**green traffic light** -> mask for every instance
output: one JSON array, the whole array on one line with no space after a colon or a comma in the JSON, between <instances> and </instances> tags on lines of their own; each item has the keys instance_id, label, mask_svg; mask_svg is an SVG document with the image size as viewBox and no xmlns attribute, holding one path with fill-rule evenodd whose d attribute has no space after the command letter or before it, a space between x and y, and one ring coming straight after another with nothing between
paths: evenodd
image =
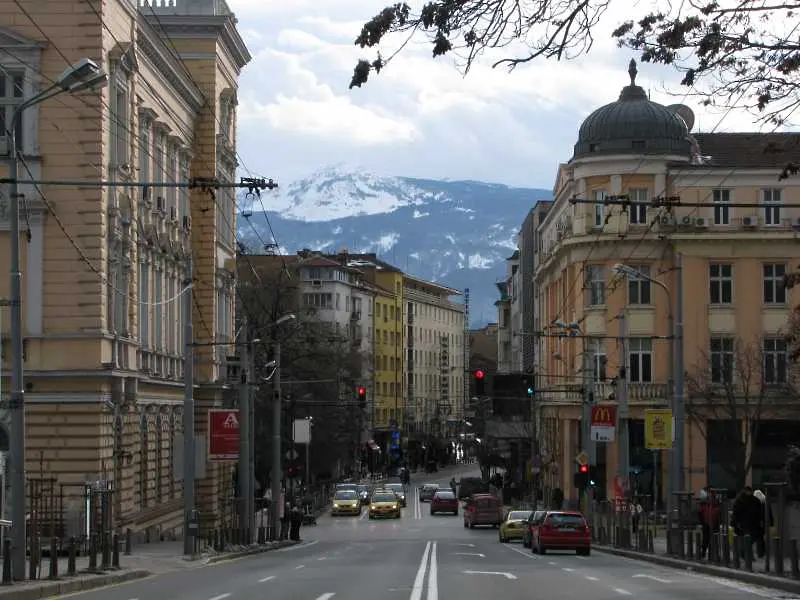
<instances>
[{"instance_id":1,"label":"green traffic light","mask_svg":"<svg viewBox=\"0 0 800 600\"><path fill-rule=\"evenodd\" d=\"M527 388L527 394L530 396L532 396L534 392L534 391L531 387Z\"/></svg>"}]
</instances>

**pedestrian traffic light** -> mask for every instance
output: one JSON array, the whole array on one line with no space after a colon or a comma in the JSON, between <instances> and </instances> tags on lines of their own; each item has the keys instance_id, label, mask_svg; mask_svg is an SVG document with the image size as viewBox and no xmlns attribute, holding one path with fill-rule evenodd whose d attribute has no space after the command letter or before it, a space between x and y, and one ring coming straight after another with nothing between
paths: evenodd
<instances>
[{"instance_id":1,"label":"pedestrian traffic light","mask_svg":"<svg viewBox=\"0 0 800 600\"><path fill-rule=\"evenodd\" d=\"M574 475L574 486L578 489L585 489L589 484L589 465L579 465L578 470Z\"/></svg>"},{"instance_id":2,"label":"pedestrian traffic light","mask_svg":"<svg viewBox=\"0 0 800 600\"><path fill-rule=\"evenodd\" d=\"M528 398L532 398L535 394L535 386L532 377L524 377L522 383Z\"/></svg>"},{"instance_id":3,"label":"pedestrian traffic light","mask_svg":"<svg viewBox=\"0 0 800 600\"><path fill-rule=\"evenodd\" d=\"M357 389L358 400L360 408L362 409L366 408L366 388L360 385Z\"/></svg>"},{"instance_id":4,"label":"pedestrian traffic light","mask_svg":"<svg viewBox=\"0 0 800 600\"><path fill-rule=\"evenodd\" d=\"M483 396L485 393L485 372L479 369L474 372L475 386L475 392L477 396Z\"/></svg>"}]
</instances>

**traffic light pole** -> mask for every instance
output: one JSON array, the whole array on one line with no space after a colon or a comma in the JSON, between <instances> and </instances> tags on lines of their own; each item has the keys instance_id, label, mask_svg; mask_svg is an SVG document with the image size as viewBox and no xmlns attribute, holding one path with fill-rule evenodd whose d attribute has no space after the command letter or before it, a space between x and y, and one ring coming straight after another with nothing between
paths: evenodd
<instances>
[{"instance_id":1,"label":"traffic light pole","mask_svg":"<svg viewBox=\"0 0 800 600\"><path fill-rule=\"evenodd\" d=\"M271 471L271 493L272 497L270 515L270 527L272 531L273 539L278 539L280 533L279 518L282 507L281 502L282 473L281 438L282 401L281 390L281 340L276 340L274 349L275 371L273 378L274 391L273 406L272 466Z\"/></svg>"}]
</instances>

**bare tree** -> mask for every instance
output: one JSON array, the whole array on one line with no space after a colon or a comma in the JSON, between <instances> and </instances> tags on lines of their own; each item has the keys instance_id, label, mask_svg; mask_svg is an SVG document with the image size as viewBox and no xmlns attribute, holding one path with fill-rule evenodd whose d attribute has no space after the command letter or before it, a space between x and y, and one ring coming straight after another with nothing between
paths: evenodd
<instances>
[{"instance_id":1,"label":"bare tree","mask_svg":"<svg viewBox=\"0 0 800 600\"><path fill-rule=\"evenodd\" d=\"M760 344L734 339L731 347L724 347L702 357L701 361L686 377L685 411L687 419L697 427L707 444L714 444L724 456L730 456L732 460L720 462L720 466L734 481L738 489L742 487L752 466L753 446L758 439L760 427L764 420L777 418L788 413L792 406L796 407L797 393L791 384L786 361L775 357L779 354L765 353Z\"/></svg>"},{"instance_id":2,"label":"bare tree","mask_svg":"<svg viewBox=\"0 0 800 600\"><path fill-rule=\"evenodd\" d=\"M263 475L269 472L271 445L267 443L273 427L271 404L274 372L269 363L274 357L275 342L281 341L281 381L285 407L283 433L285 449L291 444L293 418L313 417L314 427L312 437L311 460L312 473L329 473L338 461L349 463L355 450L363 416L355 401L354 386L369 365L368 358L360 350L350 332L338 330L334 324L325 321L312 309L302 307L297 278L280 256L242 257L240 258L239 315L247 315L251 339L261 340L254 347L255 378L260 382L256 402L256 469ZM297 316L289 326L273 327L277 320L289 312Z\"/></svg>"},{"instance_id":3,"label":"bare tree","mask_svg":"<svg viewBox=\"0 0 800 600\"><path fill-rule=\"evenodd\" d=\"M760 119L780 126L800 105L797 73L800 66L800 37L797 32L799 1L741 0L732 5L711 0L694 0L678 3L661 0L658 9L618 24L613 34L619 45L639 51L642 61L670 65L683 72L682 84L709 104L750 108ZM508 56L494 60L493 67L504 66L511 69L539 58L570 59L590 51L594 42L593 33L606 16L611 0L429 0L417 14L403 1L386 7L364 25L354 43L362 48L376 48L392 34L400 34L400 43L387 55L379 54L372 60L359 60L349 87L359 87L367 81L371 71L379 72L419 33L431 44L433 57L456 53L464 74L485 52L506 51ZM629 15L637 6L624 0L616 1Z\"/></svg>"}]
</instances>

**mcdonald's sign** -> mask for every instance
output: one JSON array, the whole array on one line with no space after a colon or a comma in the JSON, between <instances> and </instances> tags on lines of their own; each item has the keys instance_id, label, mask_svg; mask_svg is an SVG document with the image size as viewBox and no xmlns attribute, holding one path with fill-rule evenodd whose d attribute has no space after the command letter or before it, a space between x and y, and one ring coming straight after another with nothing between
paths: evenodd
<instances>
[{"instance_id":1,"label":"mcdonald's sign","mask_svg":"<svg viewBox=\"0 0 800 600\"><path fill-rule=\"evenodd\" d=\"M591 440L595 442L613 442L615 437L617 409L616 405L597 405L592 407L591 416Z\"/></svg>"}]
</instances>

